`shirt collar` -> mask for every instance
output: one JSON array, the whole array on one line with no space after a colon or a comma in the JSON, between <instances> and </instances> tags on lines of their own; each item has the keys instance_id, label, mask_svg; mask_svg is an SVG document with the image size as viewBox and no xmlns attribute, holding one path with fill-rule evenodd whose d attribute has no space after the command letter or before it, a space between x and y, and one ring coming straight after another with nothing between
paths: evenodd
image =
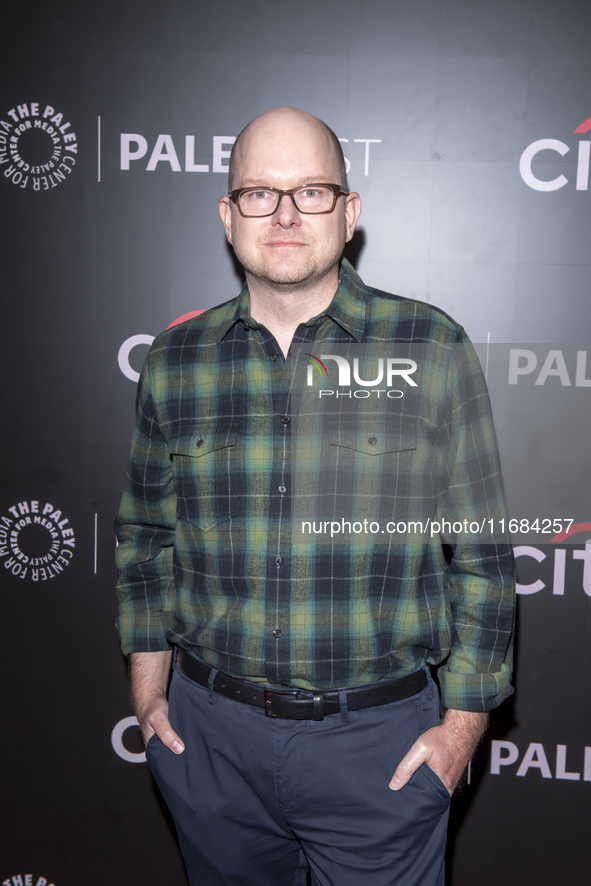
<instances>
[{"instance_id":1,"label":"shirt collar","mask_svg":"<svg viewBox=\"0 0 591 886\"><path fill-rule=\"evenodd\" d=\"M327 316L340 326L358 342L363 342L365 327L366 305L369 294L368 289L347 259L343 258L341 262L339 285L331 303L322 314L310 319L305 325L311 326L317 324L323 316Z\"/></svg>"},{"instance_id":2,"label":"shirt collar","mask_svg":"<svg viewBox=\"0 0 591 886\"><path fill-rule=\"evenodd\" d=\"M363 342L365 327L366 303L369 294L366 286L347 259L343 258L341 262L339 285L334 297L325 311L307 321L305 325L309 326L318 325L322 318L327 316L340 326L358 342ZM246 282L234 304L234 310L230 310L227 317L220 325L218 336L219 343L237 322L245 323L251 328L256 328L258 324L250 315L250 296Z\"/></svg>"},{"instance_id":3,"label":"shirt collar","mask_svg":"<svg viewBox=\"0 0 591 886\"><path fill-rule=\"evenodd\" d=\"M236 323L241 322L248 324L252 328L256 328L258 324L254 320L250 315L250 298L247 284L245 282L241 291L235 302L230 302L228 306L229 310L227 315L220 325L217 338L219 344L225 336Z\"/></svg>"}]
</instances>

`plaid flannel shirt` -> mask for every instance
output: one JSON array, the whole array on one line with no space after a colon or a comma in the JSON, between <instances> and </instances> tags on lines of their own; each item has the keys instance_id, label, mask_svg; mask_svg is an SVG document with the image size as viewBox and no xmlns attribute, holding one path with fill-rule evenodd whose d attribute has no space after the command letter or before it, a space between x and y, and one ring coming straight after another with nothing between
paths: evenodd
<instances>
[{"instance_id":1,"label":"plaid flannel shirt","mask_svg":"<svg viewBox=\"0 0 591 886\"><path fill-rule=\"evenodd\" d=\"M438 536L400 545L366 538L362 544L343 544L341 539L309 539L292 534L292 362L311 352L328 354L332 346L388 343L438 345L438 365L404 420L415 427L409 470L406 497L433 501L436 516L458 509L468 518L503 514L503 494L490 405L480 366L462 328L440 309L368 288L344 259L337 293L327 310L297 328L287 360L271 334L250 316L248 287L235 299L164 332L154 342L141 374L137 399L137 420L123 497L117 520L120 613L118 623L124 653L159 651L177 643L232 676L279 686L321 689L357 685L404 674L426 663L437 665L444 706L473 711L491 710L513 691L510 685L514 602L514 559L506 540L481 543L465 538ZM345 465L354 478L366 469L371 456L361 450ZM392 458L381 459L386 471L392 469Z\"/></svg>"}]
</instances>

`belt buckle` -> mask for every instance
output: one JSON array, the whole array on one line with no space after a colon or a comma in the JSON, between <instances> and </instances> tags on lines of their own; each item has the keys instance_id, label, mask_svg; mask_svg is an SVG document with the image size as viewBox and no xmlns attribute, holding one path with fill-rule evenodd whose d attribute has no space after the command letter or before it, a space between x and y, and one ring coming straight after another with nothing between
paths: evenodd
<instances>
[{"instance_id":1,"label":"belt buckle","mask_svg":"<svg viewBox=\"0 0 591 886\"><path fill-rule=\"evenodd\" d=\"M279 690L264 688L264 712L265 716L274 719L288 719L290 718L281 717L273 712L271 709L272 703L272 695L289 695L297 698L300 694L300 690Z\"/></svg>"},{"instance_id":2,"label":"belt buckle","mask_svg":"<svg viewBox=\"0 0 591 886\"><path fill-rule=\"evenodd\" d=\"M322 721L324 718L324 692L314 692L313 697L313 721Z\"/></svg>"},{"instance_id":3,"label":"belt buckle","mask_svg":"<svg viewBox=\"0 0 591 886\"><path fill-rule=\"evenodd\" d=\"M305 698L313 701L313 720L320 721L324 719L324 692L316 692L304 693L299 690L277 690L264 688L264 712L266 717L277 719L290 719L292 718L281 717L272 711L272 705L273 703L272 696L292 696L295 698Z\"/></svg>"}]
</instances>

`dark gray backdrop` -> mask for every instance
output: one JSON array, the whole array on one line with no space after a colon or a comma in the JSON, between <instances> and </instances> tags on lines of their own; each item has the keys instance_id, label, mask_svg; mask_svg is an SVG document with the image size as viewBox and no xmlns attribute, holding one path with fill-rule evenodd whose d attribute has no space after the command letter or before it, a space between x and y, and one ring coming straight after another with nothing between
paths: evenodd
<instances>
[{"instance_id":1,"label":"dark gray backdrop","mask_svg":"<svg viewBox=\"0 0 591 886\"><path fill-rule=\"evenodd\" d=\"M555 373L536 386L537 372L517 378L537 395L534 427L525 407L508 404L506 380L492 394L511 480L522 466L547 485L551 504L564 509L591 486L585 444L565 474L557 457L539 461L544 432L576 412L583 445L591 366L575 380L576 350L590 351L588 150L591 109L588 3L567 0L302 0L296 5L274 0L142 0L55 0L13 3L3 6L0 110L0 190L2 213L4 466L0 503L0 567L3 611L4 697L1 882L66 885L185 883L182 863L132 728L123 729L132 713L115 627L112 517L116 513L133 419L134 382L151 338L182 314L232 298L241 286L216 213L230 141L251 118L276 105L298 105L325 119L344 141L352 186L361 192L364 208L355 250L357 269L369 284L434 303L451 313L477 342L544 343L540 355L563 348L571 386ZM543 535L518 547L520 579L516 696L496 713L464 794L453 800L449 873L452 886L587 883L591 779L591 725L589 713L591 502L570 545Z\"/></svg>"}]
</instances>

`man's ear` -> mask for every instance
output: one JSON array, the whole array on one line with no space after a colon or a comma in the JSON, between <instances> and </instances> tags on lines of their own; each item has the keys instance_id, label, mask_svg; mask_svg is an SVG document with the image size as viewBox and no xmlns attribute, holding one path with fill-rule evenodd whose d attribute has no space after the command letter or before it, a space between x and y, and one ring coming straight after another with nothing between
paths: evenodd
<instances>
[{"instance_id":1,"label":"man's ear","mask_svg":"<svg viewBox=\"0 0 591 886\"><path fill-rule=\"evenodd\" d=\"M231 201L229 196L225 195L220 198L219 205L219 211L221 219L225 229L228 242L232 245L231 224Z\"/></svg>"},{"instance_id":2,"label":"man's ear","mask_svg":"<svg viewBox=\"0 0 591 886\"><path fill-rule=\"evenodd\" d=\"M359 194L356 192L352 192L346 195L345 200L346 230L346 242L350 241L353 236L357 222L361 213L361 200Z\"/></svg>"}]
</instances>

